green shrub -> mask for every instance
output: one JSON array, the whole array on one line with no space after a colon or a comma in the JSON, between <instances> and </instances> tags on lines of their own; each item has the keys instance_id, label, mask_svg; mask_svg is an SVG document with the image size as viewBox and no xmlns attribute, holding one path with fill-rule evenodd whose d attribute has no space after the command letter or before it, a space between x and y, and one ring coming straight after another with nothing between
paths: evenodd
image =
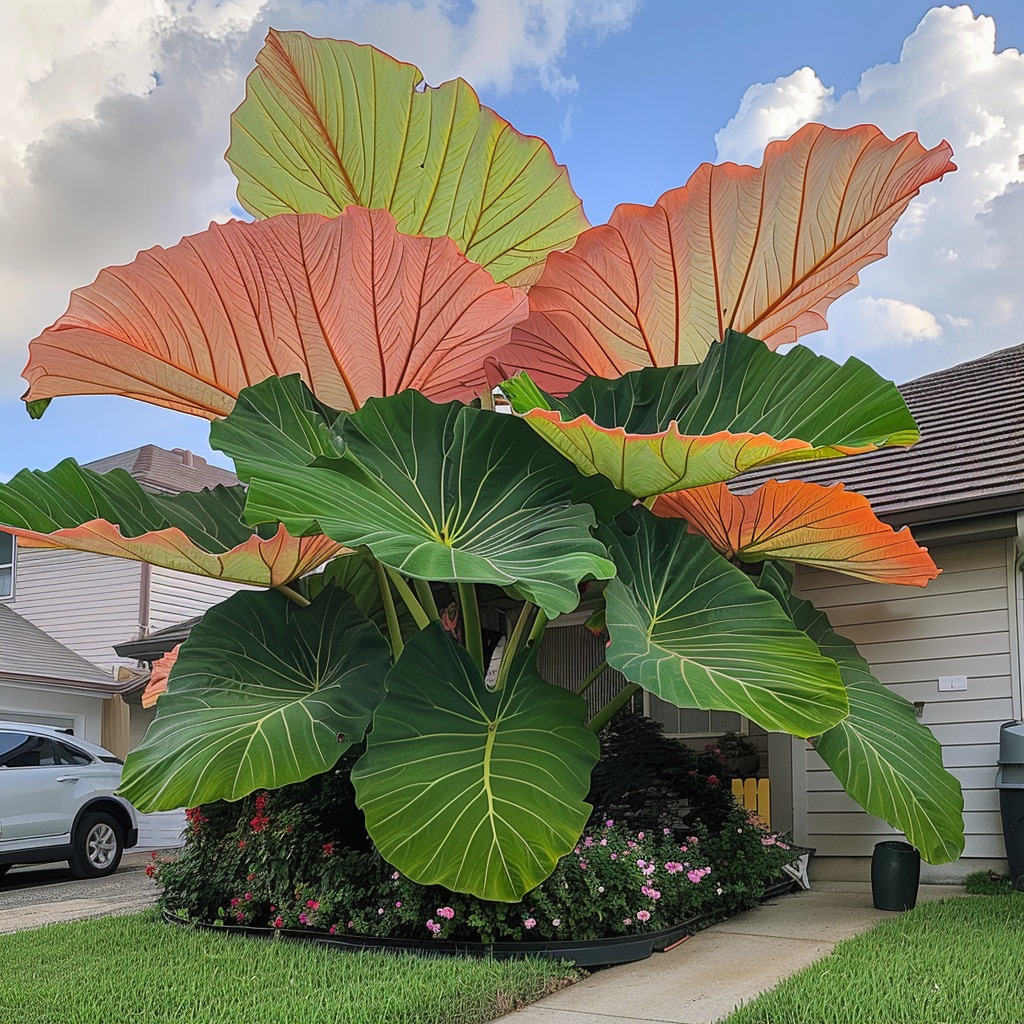
<instances>
[{"instance_id":1,"label":"green shrub","mask_svg":"<svg viewBox=\"0 0 1024 1024\"><path fill-rule=\"evenodd\" d=\"M595 774L598 793L629 812L629 821L595 816L573 853L561 859L553 874L519 903L494 902L411 881L382 859L367 838L348 776L358 751L344 757L333 771L276 791L258 793L234 803L218 803L190 810L186 846L175 858L155 861L149 870L163 887L162 906L176 914L212 922L389 936L480 941L589 939L661 929L702 914L724 916L752 906L793 855L784 840L748 817L709 770L717 765L710 755L697 754L661 736L654 723L620 722L604 736L610 769ZM641 786L623 781L630 751L646 750L653 793L640 801ZM657 813L657 806L675 808L675 814Z\"/></svg>"},{"instance_id":2,"label":"green shrub","mask_svg":"<svg viewBox=\"0 0 1024 1024\"><path fill-rule=\"evenodd\" d=\"M1008 876L992 871L983 871L970 874L965 881L966 892L971 895L1008 895L1014 893L1013 880Z\"/></svg>"}]
</instances>

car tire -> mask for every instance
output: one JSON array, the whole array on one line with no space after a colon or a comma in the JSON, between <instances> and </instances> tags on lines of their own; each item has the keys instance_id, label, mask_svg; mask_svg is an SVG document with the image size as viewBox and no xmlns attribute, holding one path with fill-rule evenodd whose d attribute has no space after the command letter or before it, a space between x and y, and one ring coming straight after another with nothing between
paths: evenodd
<instances>
[{"instance_id":1,"label":"car tire","mask_svg":"<svg viewBox=\"0 0 1024 1024\"><path fill-rule=\"evenodd\" d=\"M72 855L69 862L72 872L79 877L101 877L111 873L117 869L124 851L124 832L121 824L108 814L101 812L85 814L79 822L73 838Z\"/></svg>"}]
</instances>

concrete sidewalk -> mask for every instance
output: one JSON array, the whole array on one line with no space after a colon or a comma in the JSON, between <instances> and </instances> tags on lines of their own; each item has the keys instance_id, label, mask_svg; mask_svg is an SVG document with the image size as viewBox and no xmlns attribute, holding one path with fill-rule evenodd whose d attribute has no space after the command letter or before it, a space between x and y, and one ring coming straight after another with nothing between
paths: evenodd
<instances>
[{"instance_id":1,"label":"concrete sidewalk","mask_svg":"<svg viewBox=\"0 0 1024 1024\"><path fill-rule=\"evenodd\" d=\"M780 898L696 934L677 948L642 961L605 970L502 1019L504 1024L712 1024L758 994L830 952L838 942L869 929L895 914L873 909L869 883L818 883L813 890ZM942 898L964 894L961 886L921 885L918 900Z\"/></svg>"}]
</instances>

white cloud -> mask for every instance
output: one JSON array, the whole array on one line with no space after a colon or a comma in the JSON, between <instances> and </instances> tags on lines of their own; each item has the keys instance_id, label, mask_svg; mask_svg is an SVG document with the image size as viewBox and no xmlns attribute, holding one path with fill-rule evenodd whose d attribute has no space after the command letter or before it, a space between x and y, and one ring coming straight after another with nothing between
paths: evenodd
<instances>
[{"instance_id":1,"label":"white cloud","mask_svg":"<svg viewBox=\"0 0 1024 1024\"><path fill-rule=\"evenodd\" d=\"M931 9L904 43L899 61L865 70L856 88L838 97L806 67L769 85L756 85L746 92L736 116L717 135L719 159L758 163L766 142L786 136L809 119L840 127L874 122L891 137L915 130L929 148L945 138L952 146L959 171L927 187L898 223L888 257L864 271L860 289L830 307L828 332L807 337L808 344L835 357L867 352L880 371L901 380L1024 341L1024 290L1020 289L1024 202L1024 59L1016 49L995 52L995 23L965 7ZM871 321L880 333L865 330Z\"/></svg>"},{"instance_id":2,"label":"white cloud","mask_svg":"<svg viewBox=\"0 0 1024 1024\"><path fill-rule=\"evenodd\" d=\"M418 65L432 85L461 74L477 86L505 90L534 82L557 95L573 91L576 82L562 69L567 45L574 34L603 35L627 27L639 0L476 0L468 10L443 0L45 0L1 0L0 37L4 39L4 61L0 63L0 288L5 307L0 332L0 401L20 394L27 342L65 310L70 290L89 283L103 266L131 261L139 249L168 244L230 214L236 184L222 158L228 143L229 115L242 99L244 81L269 25L370 42Z\"/></svg>"}]
</instances>

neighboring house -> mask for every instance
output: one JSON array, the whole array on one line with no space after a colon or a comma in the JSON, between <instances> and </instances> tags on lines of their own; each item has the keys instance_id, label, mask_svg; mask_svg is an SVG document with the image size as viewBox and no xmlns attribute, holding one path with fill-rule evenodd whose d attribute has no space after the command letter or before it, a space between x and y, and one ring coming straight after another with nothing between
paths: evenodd
<instances>
[{"instance_id":1,"label":"neighboring house","mask_svg":"<svg viewBox=\"0 0 1024 1024\"><path fill-rule=\"evenodd\" d=\"M83 736L104 744L122 756L140 741L154 712L142 710L137 697L139 685L136 661L117 656L113 645L198 615L238 589L238 585L151 566L139 562L81 552L39 549L12 544L10 535L0 534L0 605L37 627L55 646L37 645L31 649L38 681L35 704L3 680L3 666L0 662L0 718L11 718L15 710L51 725L51 711L59 715L84 714ZM148 445L88 464L87 468L103 473L118 468L128 471L145 489L165 494L238 483L235 475L181 449L170 451ZM74 706L66 686L58 689L48 681L58 649L72 652L97 670L85 679L93 686L104 686L93 710L82 712L82 696ZM9 614L0 619L0 645L11 639L14 620ZM102 701L111 701L105 730L100 724Z\"/></svg>"}]
</instances>

